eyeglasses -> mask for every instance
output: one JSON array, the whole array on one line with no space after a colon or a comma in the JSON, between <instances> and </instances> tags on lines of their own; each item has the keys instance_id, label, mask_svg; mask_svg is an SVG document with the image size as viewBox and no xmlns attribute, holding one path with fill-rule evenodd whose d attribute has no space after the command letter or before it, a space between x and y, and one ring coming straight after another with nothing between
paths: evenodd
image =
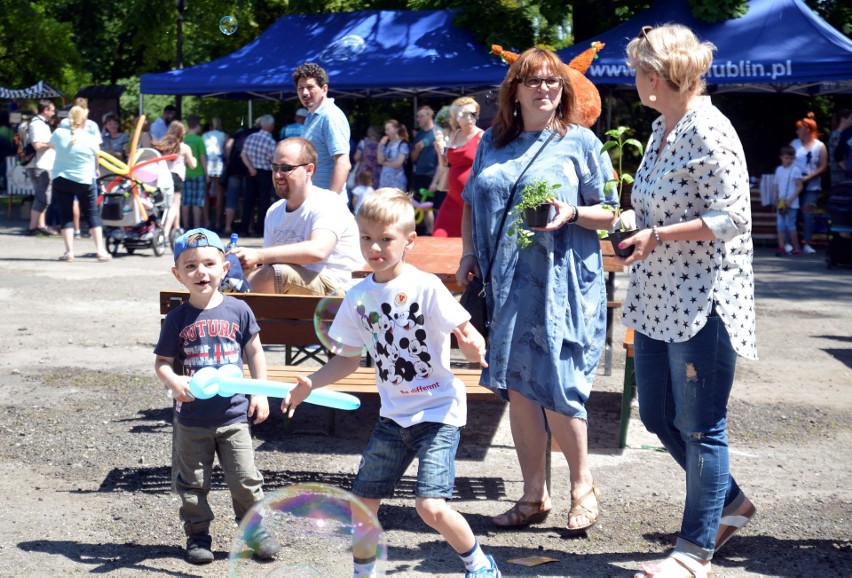
<instances>
[{"instance_id":1,"label":"eyeglasses","mask_svg":"<svg viewBox=\"0 0 852 578\"><path fill-rule=\"evenodd\" d=\"M806 163L809 164L811 163L812 159L812 151L808 151L806 155Z\"/></svg>"},{"instance_id":2,"label":"eyeglasses","mask_svg":"<svg viewBox=\"0 0 852 578\"><path fill-rule=\"evenodd\" d=\"M653 31L653 26L647 25L642 27L638 36L638 37L650 42L650 41L647 35L652 29Z\"/></svg>"},{"instance_id":3,"label":"eyeglasses","mask_svg":"<svg viewBox=\"0 0 852 578\"><path fill-rule=\"evenodd\" d=\"M540 87L543 82L547 89L553 89L562 86L563 79L559 77L540 78L536 77L529 77L521 80L524 86L536 89Z\"/></svg>"},{"instance_id":4,"label":"eyeglasses","mask_svg":"<svg viewBox=\"0 0 852 578\"><path fill-rule=\"evenodd\" d=\"M462 110L456 114L460 117L466 117L475 120L478 118L478 113L471 111L466 111Z\"/></svg>"},{"instance_id":5,"label":"eyeglasses","mask_svg":"<svg viewBox=\"0 0 852 578\"><path fill-rule=\"evenodd\" d=\"M271 166L271 171L274 173L281 172L287 174L289 174L297 168L305 166L311 163L306 163L294 165L284 164L276 164L272 163Z\"/></svg>"}]
</instances>

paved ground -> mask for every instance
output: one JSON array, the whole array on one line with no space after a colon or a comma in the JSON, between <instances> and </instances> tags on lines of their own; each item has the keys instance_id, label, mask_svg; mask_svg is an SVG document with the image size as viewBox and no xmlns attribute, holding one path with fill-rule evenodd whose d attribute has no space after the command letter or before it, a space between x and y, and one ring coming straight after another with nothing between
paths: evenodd
<instances>
[{"instance_id":1,"label":"paved ground","mask_svg":"<svg viewBox=\"0 0 852 578\"><path fill-rule=\"evenodd\" d=\"M5 315L0 339L0 576L93 574L222 576L228 572L227 554L235 529L229 520L226 490L213 492L217 561L203 569L183 563L175 497L168 492L169 405L154 377L152 349L159 329L158 291L178 286L169 272L171 256L156 257L149 251L121 255L111 263L97 263L90 239L78 240L77 261L60 263L61 241L21 236L24 221L0 219L0 303ZM731 404L732 463L738 480L759 507L759 517L718 555L714 565L719 576L852 576L852 493L849 458L852 429L852 269L827 270L821 257L775 258L769 249L759 249L756 259L759 362L740 362ZM683 494L683 475L633 415L627 450L616 449L624 353L617 347L613 376L600 376L590 401L590 447L593 470L603 494L601 522L586 539L566 539L561 529L567 522L567 466L559 454L553 454L554 515L542 526L523 532L495 532L487 521L518 497L521 485L504 408L497 402L472 406L459 455L456 509L463 512L507 576L626 576L642 562L662 556L674 541ZM284 435L279 415L255 431L257 458L271 491L296 482L319 482L347 487L377 409L376 399L366 397L360 411L338 416L336 436ZM388 574L399 576L457 575L460 565L444 543L418 520L411 507L410 478L405 478L400 498L389 501L380 515L389 545ZM537 554L556 558L555 562L531 568L507 563L509 559ZM327 563L337 555L330 539L302 552L307 562L318 548ZM294 430L313 428L323 414L306 412L293 425ZM272 362L281 358L281 351L269 351ZM299 560L282 562L291 570Z\"/></svg>"}]
</instances>

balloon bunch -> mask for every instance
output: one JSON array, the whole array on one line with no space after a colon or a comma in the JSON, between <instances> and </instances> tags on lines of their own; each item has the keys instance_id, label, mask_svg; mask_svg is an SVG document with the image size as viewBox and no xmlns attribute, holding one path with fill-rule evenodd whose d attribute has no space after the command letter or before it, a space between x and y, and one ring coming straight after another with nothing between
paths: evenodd
<instances>
[{"instance_id":1,"label":"balloon bunch","mask_svg":"<svg viewBox=\"0 0 852 578\"><path fill-rule=\"evenodd\" d=\"M177 158L177 154L160 156L140 161L140 152L137 148L141 133L146 117L142 114L138 119L130 147L129 156L130 164L125 163L112 155L104 151L98 151L98 161L100 166L117 175L116 179L106 184L104 191L108 192L120 183L129 178L132 182L131 188L135 204L142 220L147 220L147 212L141 200L139 183L153 183L157 181L159 174L159 169L155 163L168 161Z\"/></svg>"},{"instance_id":2,"label":"balloon bunch","mask_svg":"<svg viewBox=\"0 0 852 578\"><path fill-rule=\"evenodd\" d=\"M415 224L420 224L424 219L427 212L434 210L433 206L433 202L426 200L434 196L434 192L422 187L419 191L420 199L412 198L412 204L415 209Z\"/></svg>"}]
</instances>

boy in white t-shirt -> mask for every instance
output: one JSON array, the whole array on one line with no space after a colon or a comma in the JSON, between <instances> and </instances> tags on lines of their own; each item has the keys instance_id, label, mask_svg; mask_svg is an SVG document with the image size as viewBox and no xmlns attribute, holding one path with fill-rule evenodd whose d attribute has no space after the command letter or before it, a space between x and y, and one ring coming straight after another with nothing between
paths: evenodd
<instances>
[{"instance_id":1,"label":"boy in white t-shirt","mask_svg":"<svg viewBox=\"0 0 852 578\"><path fill-rule=\"evenodd\" d=\"M776 223L778 242L777 256L802 254L799 244L796 226L796 220L799 207L799 196L803 187L803 175L801 169L794 164L795 156L795 149L791 146L783 146L780 151L781 165L776 168L774 176L774 192L773 199L777 207ZM790 243L786 244L789 236Z\"/></svg>"},{"instance_id":2,"label":"boy in white t-shirt","mask_svg":"<svg viewBox=\"0 0 852 578\"><path fill-rule=\"evenodd\" d=\"M439 532L462 558L469 576L501 576L493 557L484 554L465 518L446 503L453 493L455 459L461 428L466 424L466 397L464 384L451 373L449 361L450 335L455 334L464 357L485 366L486 345L483 336L468 322L470 316L435 275L420 271L403 260L416 238L414 209L407 194L397 189L381 188L365 199L357 215L361 252L373 273L348 291L328 333L338 355L313 374L296 378L297 384L282 402L282 410L290 416L313 389L337 382L360 367L360 353L365 347L375 361L377 383L381 401L380 417L362 457L352 490L375 515L383 499L393 497L394 487L416 456L419 460L416 487L416 510L425 523ZM375 546L358 543L353 547L354 576L375 575Z\"/></svg>"}]
</instances>

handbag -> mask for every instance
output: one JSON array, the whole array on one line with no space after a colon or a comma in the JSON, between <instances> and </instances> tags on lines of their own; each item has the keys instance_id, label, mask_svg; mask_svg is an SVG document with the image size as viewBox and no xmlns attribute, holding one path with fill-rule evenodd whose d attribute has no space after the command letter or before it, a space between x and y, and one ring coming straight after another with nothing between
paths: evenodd
<instances>
[{"instance_id":1,"label":"handbag","mask_svg":"<svg viewBox=\"0 0 852 578\"><path fill-rule=\"evenodd\" d=\"M469 321L487 340L489 332L490 320L488 313L486 296L488 286L490 282L490 275L496 253L497 245L492 253L485 275L485 279L474 277L465 288L459 300L460 304L467 310L471 317ZM517 178L512 188L502 215L496 238L499 244L508 213L513 201L516 191L521 179L539 155L556 134L552 132L548 138L535 154Z\"/></svg>"}]
</instances>

